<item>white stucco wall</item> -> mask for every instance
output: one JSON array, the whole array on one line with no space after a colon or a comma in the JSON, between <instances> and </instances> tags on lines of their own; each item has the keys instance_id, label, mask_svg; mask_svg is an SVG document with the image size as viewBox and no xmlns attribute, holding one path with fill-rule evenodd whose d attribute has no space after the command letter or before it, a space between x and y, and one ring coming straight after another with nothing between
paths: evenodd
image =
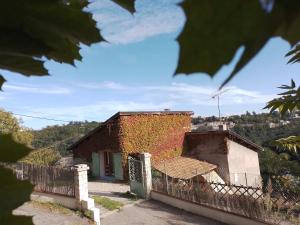
<instances>
[{"instance_id":1,"label":"white stucco wall","mask_svg":"<svg viewBox=\"0 0 300 225\"><path fill-rule=\"evenodd\" d=\"M228 140L228 144L229 150L227 157L228 157L228 165L230 176L230 180L232 184L252 186L261 186L260 173L260 169L259 164L258 153L233 141Z\"/></svg>"}]
</instances>

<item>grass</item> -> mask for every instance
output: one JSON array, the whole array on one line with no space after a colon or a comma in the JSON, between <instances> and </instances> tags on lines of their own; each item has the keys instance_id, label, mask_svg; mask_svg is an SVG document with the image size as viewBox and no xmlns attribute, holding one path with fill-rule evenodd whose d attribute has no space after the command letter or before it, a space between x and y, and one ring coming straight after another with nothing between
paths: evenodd
<instances>
[{"instance_id":1,"label":"grass","mask_svg":"<svg viewBox=\"0 0 300 225\"><path fill-rule=\"evenodd\" d=\"M137 201L138 200L138 196L128 191L124 193L120 193L119 196L125 198L126 198L132 201Z\"/></svg>"},{"instance_id":2,"label":"grass","mask_svg":"<svg viewBox=\"0 0 300 225\"><path fill-rule=\"evenodd\" d=\"M98 204L111 211L116 209L120 209L123 205L123 203L118 201L116 201L106 197L96 196L91 197L93 198L96 204Z\"/></svg>"},{"instance_id":3,"label":"grass","mask_svg":"<svg viewBox=\"0 0 300 225\"><path fill-rule=\"evenodd\" d=\"M31 203L34 207L39 208L43 208L49 210L51 212L59 213L67 215L71 215L73 212L73 211L69 209L64 207L64 206L54 203L49 202L45 202L31 201Z\"/></svg>"},{"instance_id":4,"label":"grass","mask_svg":"<svg viewBox=\"0 0 300 225\"><path fill-rule=\"evenodd\" d=\"M85 217L89 219L91 223L93 219L92 212L89 210L76 210L75 212L78 216L83 217Z\"/></svg>"}]
</instances>

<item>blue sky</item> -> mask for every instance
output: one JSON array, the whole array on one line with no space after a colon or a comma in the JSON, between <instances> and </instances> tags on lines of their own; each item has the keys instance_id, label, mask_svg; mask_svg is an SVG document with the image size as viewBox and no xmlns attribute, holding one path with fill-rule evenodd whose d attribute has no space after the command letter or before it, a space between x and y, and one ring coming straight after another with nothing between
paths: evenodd
<instances>
[{"instance_id":1,"label":"blue sky","mask_svg":"<svg viewBox=\"0 0 300 225\"><path fill-rule=\"evenodd\" d=\"M109 43L96 44L90 47L82 46L81 53L83 57L82 62L76 62L76 67L64 64L59 64L51 61L46 63L46 67L49 69L51 76L40 78L32 77L28 78L6 71L0 71L8 79L3 88L4 92L0 93L0 107L15 113L70 121L87 120L103 121L118 111L153 110L162 110L166 108L173 110L190 110L201 116L217 115L217 101L211 98L222 82L232 69L236 61L236 57L228 66L224 66L213 79L204 74L197 74L189 76L180 75L173 77L178 58L178 45L175 40L182 28L185 19L182 11L176 4L176 0L141 0L136 3L137 13L133 16L108 0L94 2L88 10L92 12L103 35ZM289 83L292 77L299 84L299 65L286 65L287 59L283 57L290 49L288 43L278 38L271 40L255 59L242 70L226 87L228 91L221 96L221 115L240 114L249 111L261 112L266 102L276 96L278 85ZM59 123L59 122L22 117L25 125L35 129ZM237 55L243 50L241 48Z\"/></svg>"}]
</instances>

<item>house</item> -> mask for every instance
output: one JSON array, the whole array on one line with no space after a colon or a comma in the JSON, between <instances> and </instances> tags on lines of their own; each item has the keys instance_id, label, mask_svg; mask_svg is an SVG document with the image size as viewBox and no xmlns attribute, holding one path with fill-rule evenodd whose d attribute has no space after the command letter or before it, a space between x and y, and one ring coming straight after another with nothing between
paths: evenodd
<instances>
[{"instance_id":1,"label":"house","mask_svg":"<svg viewBox=\"0 0 300 225\"><path fill-rule=\"evenodd\" d=\"M185 138L185 156L204 161L217 165L216 171L220 177L224 180L224 182L238 185L257 186L261 185L258 152L262 151L262 147L259 146L245 138L229 130L218 130L220 131L187 132Z\"/></svg>"},{"instance_id":2,"label":"house","mask_svg":"<svg viewBox=\"0 0 300 225\"><path fill-rule=\"evenodd\" d=\"M261 149L261 147L242 137L230 131L224 129L212 131L191 131L191 116L193 113L189 111L156 111L152 112L118 112L98 127L72 145L69 149L72 149L74 157L84 158L91 163L92 172L94 176L99 177L111 176L119 180L127 179L128 173L128 156L140 152L151 152L153 165L159 165L162 161L172 168L176 168L176 173L178 176L183 173L177 170L179 169L187 171L193 169L197 169L198 173L207 179L207 173L213 174L219 180L241 185L254 185L259 182L260 173L258 157L258 153ZM186 165L178 167L179 164Z\"/></svg>"},{"instance_id":3,"label":"house","mask_svg":"<svg viewBox=\"0 0 300 225\"><path fill-rule=\"evenodd\" d=\"M189 111L168 111L136 112L119 112L114 115L68 148L73 151L74 158L79 157L91 162L91 168L94 176L99 177L111 176L116 178L122 180L127 178L127 165L128 155L134 153L144 151L152 154L152 160L155 161L181 155L183 150L183 145L185 133L191 130L191 116L193 113Z\"/></svg>"}]
</instances>

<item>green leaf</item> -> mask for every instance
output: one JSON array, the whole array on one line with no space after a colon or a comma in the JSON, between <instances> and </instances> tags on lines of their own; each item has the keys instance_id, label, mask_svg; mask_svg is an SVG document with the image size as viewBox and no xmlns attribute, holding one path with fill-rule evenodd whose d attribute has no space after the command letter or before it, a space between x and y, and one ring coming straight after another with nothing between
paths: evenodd
<instances>
[{"instance_id":1,"label":"green leaf","mask_svg":"<svg viewBox=\"0 0 300 225\"><path fill-rule=\"evenodd\" d=\"M0 55L0 68L20 73L27 76L34 75L32 74L41 76L44 75L48 75L48 70L44 68L44 62L40 60L31 58L31 57L12 55Z\"/></svg>"},{"instance_id":2,"label":"green leaf","mask_svg":"<svg viewBox=\"0 0 300 225\"><path fill-rule=\"evenodd\" d=\"M33 225L31 216L18 216L12 215L12 211L20 206L25 202L30 200L30 195L33 189L33 185L28 181L23 181L17 180L15 176L11 170L0 166L0 175L1 179L0 186L0 199L1 197L0 206L0 218L1 224L10 225Z\"/></svg>"},{"instance_id":3,"label":"green leaf","mask_svg":"<svg viewBox=\"0 0 300 225\"><path fill-rule=\"evenodd\" d=\"M280 86L279 88L289 90L285 92L277 95L283 96L279 98L276 98L268 102L264 109L269 109L271 113L272 112L276 110L280 110L279 111L282 115L289 111L291 112L295 110L300 109L300 85L297 89L296 87L296 83L292 80L291 81L291 86L285 85Z\"/></svg>"},{"instance_id":4,"label":"green leaf","mask_svg":"<svg viewBox=\"0 0 300 225\"><path fill-rule=\"evenodd\" d=\"M4 78L1 74L0 77L0 92L2 90L2 86L6 80Z\"/></svg>"},{"instance_id":5,"label":"green leaf","mask_svg":"<svg viewBox=\"0 0 300 225\"><path fill-rule=\"evenodd\" d=\"M282 148L288 150L294 150L296 153L299 148L300 150L300 136L289 136L291 137L283 138L279 139L273 142L272 144L278 147L278 148Z\"/></svg>"},{"instance_id":6,"label":"green leaf","mask_svg":"<svg viewBox=\"0 0 300 225\"><path fill-rule=\"evenodd\" d=\"M0 152L0 162L15 162L21 158L22 158L28 154L32 149L31 149L24 145L16 142L13 138L11 134L0 134L0 147L1 145Z\"/></svg>"},{"instance_id":7,"label":"green leaf","mask_svg":"<svg viewBox=\"0 0 300 225\"><path fill-rule=\"evenodd\" d=\"M84 0L46 1L29 0L25 2L22 0L6 1L1 3L0 14L0 27L1 31L0 38L0 68L20 73L27 76L34 75L47 75L48 71L45 69L43 60L54 60L60 63L66 63L74 65L74 60L81 60L80 52L80 45L83 44L89 45L104 40L96 27L96 22L92 19L92 15L84 10L89 1Z\"/></svg>"},{"instance_id":8,"label":"green leaf","mask_svg":"<svg viewBox=\"0 0 300 225\"><path fill-rule=\"evenodd\" d=\"M180 52L178 65L175 74L188 74L200 72L205 73L212 77L216 74L222 66L230 63L239 48L243 47L244 49L235 67L221 86L222 87L227 83L245 66L250 62L272 37L279 36L286 40L293 45L297 43L300 39L300 1L294 0L275 0L273 10L269 13L262 8L258 0L251 0L247 1L241 0L229 0L225 1L213 0L187 0L181 3L187 18L186 24L178 39L180 47Z\"/></svg>"},{"instance_id":9,"label":"green leaf","mask_svg":"<svg viewBox=\"0 0 300 225\"><path fill-rule=\"evenodd\" d=\"M136 12L135 11L135 7L134 4L135 0L111 0L114 2L119 5L123 8L127 10L132 13Z\"/></svg>"}]
</instances>

